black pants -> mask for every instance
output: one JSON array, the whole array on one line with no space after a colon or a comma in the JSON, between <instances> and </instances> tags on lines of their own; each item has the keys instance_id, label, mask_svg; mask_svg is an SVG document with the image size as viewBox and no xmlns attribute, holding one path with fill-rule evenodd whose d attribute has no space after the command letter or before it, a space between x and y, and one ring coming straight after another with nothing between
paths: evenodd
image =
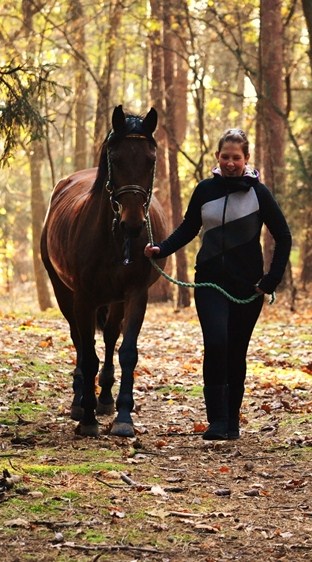
<instances>
[{"instance_id":1,"label":"black pants","mask_svg":"<svg viewBox=\"0 0 312 562\"><path fill-rule=\"evenodd\" d=\"M248 346L253 330L262 308L263 302L263 296L261 295L249 304L237 304L229 300L218 291L208 287L195 288L195 303L203 334L204 348L203 373L205 387L213 385L220 385L227 384L243 391L246 372L246 357Z\"/></svg>"}]
</instances>

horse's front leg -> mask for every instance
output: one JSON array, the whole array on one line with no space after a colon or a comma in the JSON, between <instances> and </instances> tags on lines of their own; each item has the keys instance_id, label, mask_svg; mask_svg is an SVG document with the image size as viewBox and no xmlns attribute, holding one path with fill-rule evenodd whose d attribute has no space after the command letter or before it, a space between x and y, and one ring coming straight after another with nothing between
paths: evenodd
<instances>
[{"instance_id":1,"label":"horse's front leg","mask_svg":"<svg viewBox=\"0 0 312 562\"><path fill-rule=\"evenodd\" d=\"M94 437L98 436L98 423L95 416L95 411L97 403L95 392L95 378L98 371L99 364L99 360L96 354L94 337L95 333L95 313L80 302L75 304L75 315L80 338L80 365L82 373L82 391L81 406L83 409L83 416L77 428L77 433L84 436L90 436Z\"/></svg>"},{"instance_id":2,"label":"horse's front leg","mask_svg":"<svg viewBox=\"0 0 312 562\"><path fill-rule=\"evenodd\" d=\"M116 402L116 406L118 413L113 423L111 434L124 437L132 437L135 435L131 413L134 407L133 392L133 373L138 360L137 341L144 318L147 301L147 292L140 296L136 295L126 301L125 305L123 327L123 340L119 350L119 360L121 368L121 381L119 393Z\"/></svg>"}]
</instances>

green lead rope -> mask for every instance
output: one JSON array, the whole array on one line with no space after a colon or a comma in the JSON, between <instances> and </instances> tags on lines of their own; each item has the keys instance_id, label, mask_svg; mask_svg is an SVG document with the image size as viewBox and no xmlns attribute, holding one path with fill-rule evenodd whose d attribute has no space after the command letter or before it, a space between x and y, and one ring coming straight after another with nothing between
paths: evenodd
<instances>
[{"instance_id":1,"label":"green lead rope","mask_svg":"<svg viewBox=\"0 0 312 562\"><path fill-rule=\"evenodd\" d=\"M217 284L209 282L201 283L184 282L175 279L170 276L156 263L154 259L150 258L150 261L155 269L166 279L172 283L182 287L196 288L205 287L209 287L219 291L221 293L227 298L231 301L238 304L247 304L253 301L259 297L262 293L255 293L249 297L245 299L241 299L237 298L230 294ZM149 212L146 217L147 221L147 227L149 239L149 244L154 245L151 227ZM269 304L275 303L276 295L274 291L270 296Z\"/></svg>"}]
</instances>

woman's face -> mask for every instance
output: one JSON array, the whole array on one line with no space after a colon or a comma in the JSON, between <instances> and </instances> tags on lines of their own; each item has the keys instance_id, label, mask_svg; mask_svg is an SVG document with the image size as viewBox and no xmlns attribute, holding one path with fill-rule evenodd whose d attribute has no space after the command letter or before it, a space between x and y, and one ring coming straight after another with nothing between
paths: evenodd
<instances>
[{"instance_id":1,"label":"woman's face","mask_svg":"<svg viewBox=\"0 0 312 562\"><path fill-rule=\"evenodd\" d=\"M220 151L215 153L217 159L221 170L222 176L229 177L235 177L243 175L245 167L249 159L249 154L245 157L241 143L229 141L224 143Z\"/></svg>"}]
</instances>

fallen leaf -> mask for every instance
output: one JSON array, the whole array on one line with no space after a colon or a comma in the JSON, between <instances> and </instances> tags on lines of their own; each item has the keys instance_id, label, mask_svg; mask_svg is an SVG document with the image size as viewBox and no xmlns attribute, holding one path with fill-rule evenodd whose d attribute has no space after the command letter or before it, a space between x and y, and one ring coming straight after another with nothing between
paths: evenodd
<instances>
[{"instance_id":1,"label":"fallen leaf","mask_svg":"<svg viewBox=\"0 0 312 562\"><path fill-rule=\"evenodd\" d=\"M164 439L159 439L155 444L155 446L159 449L166 446L169 443Z\"/></svg>"},{"instance_id":2,"label":"fallen leaf","mask_svg":"<svg viewBox=\"0 0 312 562\"><path fill-rule=\"evenodd\" d=\"M116 507L113 507L109 512L112 517L120 518L124 518L125 516L125 512L121 510Z\"/></svg>"},{"instance_id":3,"label":"fallen leaf","mask_svg":"<svg viewBox=\"0 0 312 562\"><path fill-rule=\"evenodd\" d=\"M43 348L53 347L53 343L52 336L47 336L45 339L40 341L39 344L40 347Z\"/></svg>"},{"instance_id":4,"label":"fallen leaf","mask_svg":"<svg viewBox=\"0 0 312 562\"><path fill-rule=\"evenodd\" d=\"M231 472L231 468L227 466L222 466L219 468L219 472L222 473L227 473Z\"/></svg>"},{"instance_id":5,"label":"fallen leaf","mask_svg":"<svg viewBox=\"0 0 312 562\"><path fill-rule=\"evenodd\" d=\"M252 489L244 491L244 495L251 497L258 497L260 495L259 490L252 488Z\"/></svg>"},{"instance_id":6,"label":"fallen leaf","mask_svg":"<svg viewBox=\"0 0 312 562\"><path fill-rule=\"evenodd\" d=\"M220 496L230 496L231 494L231 490L227 488L221 488L223 489L218 489L214 491L214 494Z\"/></svg>"},{"instance_id":7,"label":"fallen leaf","mask_svg":"<svg viewBox=\"0 0 312 562\"><path fill-rule=\"evenodd\" d=\"M168 497L168 495L163 488L162 489L160 485L154 485L156 486L152 486L150 492L155 495L159 495L163 497Z\"/></svg>"},{"instance_id":8,"label":"fallen leaf","mask_svg":"<svg viewBox=\"0 0 312 562\"><path fill-rule=\"evenodd\" d=\"M205 532L214 534L219 532L219 528L218 530L216 527L205 524L197 524L193 526L193 528L199 531L205 531Z\"/></svg>"},{"instance_id":9,"label":"fallen leaf","mask_svg":"<svg viewBox=\"0 0 312 562\"><path fill-rule=\"evenodd\" d=\"M28 520L21 518L15 518L17 519L8 520L5 524L6 526L11 527L19 527L26 528L30 527L30 523Z\"/></svg>"},{"instance_id":10,"label":"fallen leaf","mask_svg":"<svg viewBox=\"0 0 312 562\"><path fill-rule=\"evenodd\" d=\"M202 422L194 422L194 424L193 429L195 433L200 433L204 432L207 428L207 424Z\"/></svg>"}]
</instances>

